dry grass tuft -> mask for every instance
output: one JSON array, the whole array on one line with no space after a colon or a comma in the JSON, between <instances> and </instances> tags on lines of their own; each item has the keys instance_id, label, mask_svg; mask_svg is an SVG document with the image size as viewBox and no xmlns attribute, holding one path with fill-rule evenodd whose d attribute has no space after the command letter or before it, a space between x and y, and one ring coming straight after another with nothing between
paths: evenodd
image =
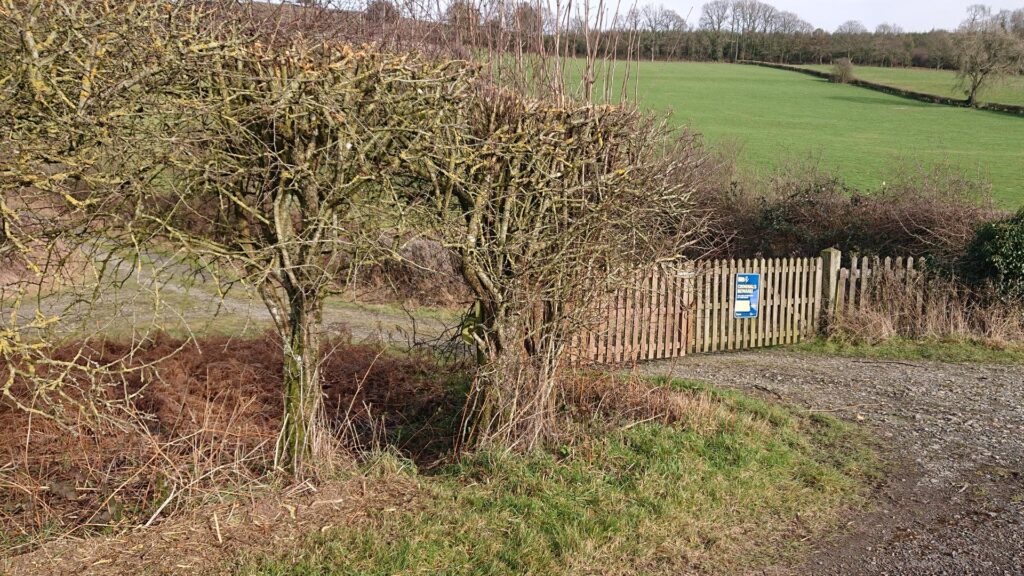
<instances>
[{"instance_id":1,"label":"dry grass tuft","mask_svg":"<svg viewBox=\"0 0 1024 576\"><path fill-rule=\"evenodd\" d=\"M954 279L932 276L908 282L903 278L890 275L882 275L872 281L871 294L856 310L849 310L841 314L833 326L834 337L871 344L876 344L896 337L917 340L980 340L994 345L1024 341L1024 312L1019 304L1002 298L991 288L974 289Z\"/></svg>"},{"instance_id":2,"label":"dry grass tuft","mask_svg":"<svg viewBox=\"0 0 1024 576\"><path fill-rule=\"evenodd\" d=\"M656 385L649 379L634 375L624 378L611 374L577 373L565 379L561 391L561 402L569 418L576 420L597 420L631 426L640 423L654 423L677 426L703 434L719 428L722 424L733 421L736 416L722 402L714 400L708 391L683 392L664 385Z\"/></svg>"},{"instance_id":3,"label":"dry grass tuft","mask_svg":"<svg viewBox=\"0 0 1024 576\"><path fill-rule=\"evenodd\" d=\"M230 574L241 554L271 554L300 545L306 537L343 526L360 526L368 521L368 511L400 506L407 510L415 509L426 496L414 478L404 475L383 473L371 478L359 474L313 486L307 483L281 487L277 490L231 498L192 509L148 530L140 530L114 536L73 539L52 543L36 551L0 562L0 572L30 576L110 576L139 573L140 568L152 574Z\"/></svg>"}]
</instances>

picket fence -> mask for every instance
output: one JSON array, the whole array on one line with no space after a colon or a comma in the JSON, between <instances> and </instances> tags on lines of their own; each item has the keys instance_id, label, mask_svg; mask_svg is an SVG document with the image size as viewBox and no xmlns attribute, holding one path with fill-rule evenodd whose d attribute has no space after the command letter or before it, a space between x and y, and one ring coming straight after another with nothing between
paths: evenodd
<instances>
[{"instance_id":1,"label":"picket fence","mask_svg":"<svg viewBox=\"0 0 1024 576\"><path fill-rule=\"evenodd\" d=\"M891 283L905 284L910 294L916 294L918 303L917 310L923 311L925 300L925 261L899 257L894 259L889 257L883 259L853 256L848 268L840 268L838 275L838 283L835 301L835 313L839 315L855 313L865 309L874 301L888 297L888 289Z\"/></svg>"}]
</instances>

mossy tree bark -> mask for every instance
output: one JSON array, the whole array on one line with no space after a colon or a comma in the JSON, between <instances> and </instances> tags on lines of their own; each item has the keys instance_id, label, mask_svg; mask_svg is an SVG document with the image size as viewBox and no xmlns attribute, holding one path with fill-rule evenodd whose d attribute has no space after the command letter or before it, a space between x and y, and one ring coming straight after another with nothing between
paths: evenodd
<instances>
[{"instance_id":1,"label":"mossy tree bark","mask_svg":"<svg viewBox=\"0 0 1024 576\"><path fill-rule=\"evenodd\" d=\"M297 290L289 296L290 307L288 323L290 333L283 343L283 375L284 403L282 427L278 440L275 457L278 466L293 472L302 470L307 460L316 456L316 449L320 444L325 427L323 412L323 391L320 376L320 327L322 319L322 301L316 297L308 298Z\"/></svg>"}]
</instances>

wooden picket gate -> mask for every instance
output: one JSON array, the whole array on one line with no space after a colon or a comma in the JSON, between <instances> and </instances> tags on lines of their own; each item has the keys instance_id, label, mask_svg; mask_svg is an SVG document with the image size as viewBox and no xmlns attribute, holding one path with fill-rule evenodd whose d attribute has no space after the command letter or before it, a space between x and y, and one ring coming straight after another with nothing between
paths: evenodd
<instances>
[{"instance_id":1,"label":"wooden picket gate","mask_svg":"<svg viewBox=\"0 0 1024 576\"><path fill-rule=\"evenodd\" d=\"M693 264L677 266L664 266L639 278L634 286L616 291L601 304L598 316L603 317L598 325L580 335L571 347L575 354L577 362L612 364L678 357L686 354L690 345L690 310L693 306Z\"/></svg>"},{"instance_id":2,"label":"wooden picket gate","mask_svg":"<svg viewBox=\"0 0 1024 576\"><path fill-rule=\"evenodd\" d=\"M822 257L814 258L716 260L661 267L640 279L635 286L611 293L600 309L601 322L575 339L571 347L577 362L612 364L679 357L690 353L738 350L794 343L814 334L822 318L824 265ZM759 314L755 319L735 318L736 280L738 274L760 274Z\"/></svg>"},{"instance_id":3,"label":"wooden picket gate","mask_svg":"<svg viewBox=\"0 0 1024 576\"><path fill-rule=\"evenodd\" d=\"M722 260L704 263L701 272L693 279L697 296L693 310L694 333L687 351L705 353L756 348L796 343L815 334L821 317L822 299L823 264L821 258L791 258L785 259ZM750 319L735 318L736 280L737 274L760 274L761 282L758 317Z\"/></svg>"}]
</instances>

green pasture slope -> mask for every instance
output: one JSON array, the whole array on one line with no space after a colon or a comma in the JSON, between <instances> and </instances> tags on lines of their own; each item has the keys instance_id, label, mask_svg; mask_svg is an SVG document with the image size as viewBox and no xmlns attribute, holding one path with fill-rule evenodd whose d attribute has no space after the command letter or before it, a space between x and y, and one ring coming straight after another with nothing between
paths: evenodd
<instances>
[{"instance_id":1,"label":"green pasture slope","mask_svg":"<svg viewBox=\"0 0 1024 576\"><path fill-rule=\"evenodd\" d=\"M711 144L731 140L742 142L741 162L748 167L767 169L813 157L835 170L852 185L869 190L877 189L896 172L898 163L934 164L946 161L992 181L997 199L1007 208L1024 207L1024 118L997 113L924 103L851 86L839 85L798 73L746 65L678 62L648 62L639 65L639 97L642 107L673 112L672 121L702 133Z\"/></svg>"},{"instance_id":2,"label":"green pasture slope","mask_svg":"<svg viewBox=\"0 0 1024 576\"><path fill-rule=\"evenodd\" d=\"M921 68L898 68L864 67L854 65L854 76L863 80L909 90L953 98L965 98L963 92L957 88L956 72L946 70L937 70ZM995 84L983 90L979 97L980 101L1016 105L1024 105L1024 76L1017 76ZM833 68L829 65L808 65L803 68L828 72Z\"/></svg>"}]
</instances>

